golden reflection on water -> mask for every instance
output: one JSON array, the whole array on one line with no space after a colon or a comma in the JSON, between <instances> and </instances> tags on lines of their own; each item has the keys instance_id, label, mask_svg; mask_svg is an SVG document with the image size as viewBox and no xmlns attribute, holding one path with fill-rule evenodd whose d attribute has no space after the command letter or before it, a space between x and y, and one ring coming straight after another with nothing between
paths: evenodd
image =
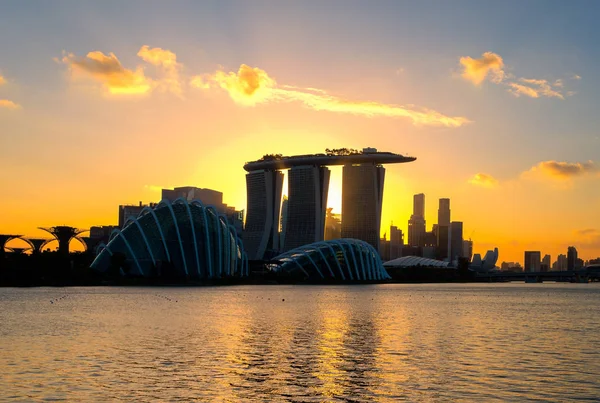
<instances>
[{"instance_id":1,"label":"golden reflection on water","mask_svg":"<svg viewBox=\"0 0 600 403\"><path fill-rule=\"evenodd\" d=\"M144 288L0 289L0 400L133 401L305 402L372 401L521 401L534 398L545 401L595 400L600 394L600 287L596 285L396 285L353 287L282 287ZM67 293L69 298L56 299Z\"/></svg>"}]
</instances>

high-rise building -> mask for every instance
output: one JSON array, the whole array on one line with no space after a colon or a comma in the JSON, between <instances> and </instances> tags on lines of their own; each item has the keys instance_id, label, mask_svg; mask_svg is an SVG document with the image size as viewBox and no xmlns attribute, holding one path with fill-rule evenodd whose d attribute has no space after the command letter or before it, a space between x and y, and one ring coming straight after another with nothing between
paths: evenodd
<instances>
[{"instance_id":1,"label":"high-rise building","mask_svg":"<svg viewBox=\"0 0 600 403\"><path fill-rule=\"evenodd\" d=\"M143 209L147 207L153 207L157 204L155 203L144 204L140 201L138 205L119 205L118 220L118 227L122 229L127 221L137 218Z\"/></svg>"},{"instance_id":2,"label":"high-rise building","mask_svg":"<svg viewBox=\"0 0 600 403\"><path fill-rule=\"evenodd\" d=\"M440 198L439 201L437 231L437 245L438 259L451 259L450 250L451 252L450 239L451 237L449 232L451 223L450 218L450 199L446 198Z\"/></svg>"},{"instance_id":3,"label":"high-rise building","mask_svg":"<svg viewBox=\"0 0 600 403\"><path fill-rule=\"evenodd\" d=\"M438 226L445 226L449 227L451 222L450 199L448 198L439 198L438 219Z\"/></svg>"},{"instance_id":4,"label":"high-rise building","mask_svg":"<svg viewBox=\"0 0 600 403\"><path fill-rule=\"evenodd\" d=\"M449 241L450 245L450 261L453 262L459 258L463 256L463 223L461 222L455 221L450 223L450 237Z\"/></svg>"},{"instance_id":5,"label":"high-rise building","mask_svg":"<svg viewBox=\"0 0 600 403\"><path fill-rule=\"evenodd\" d=\"M287 220L285 236L285 242L281 249L287 251L301 246L324 240L326 210L330 173L329 168L316 166L294 166L288 172L288 193Z\"/></svg>"},{"instance_id":6,"label":"high-rise building","mask_svg":"<svg viewBox=\"0 0 600 403\"><path fill-rule=\"evenodd\" d=\"M573 246L569 246L568 248L567 255L567 270L575 270L578 257L577 249Z\"/></svg>"},{"instance_id":7,"label":"high-rise building","mask_svg":"<svg viewBox=\"0 0 600 403\"><path fill-rule=\"evenodd\" d=\"M463 243L463 257L467 258L470 262L471 261L473 254L473 241L471 240L464 240Z\"/></svg>"},{"instance_id":8,"label":"high-rise building","mask_svg":"<svg viewBox=\"0 0 600 403\"><path fill-rule=\"evenodd\" d=\"M408 228L408 243L410 246L421 247L425 246L426 224L424 215L425 209L425 195L421 193L413 196L413 213L409 219Z\"/></svg>"},{"instance_id":9,"label":"high-rise building","mask_svg":"<svg viewBox=\"0 0 600 403\"><path fill-rule=\"evenodd\" d=\"M186 186L184 187L177 187L173 189L162 189L162 200L168 200L172 203L182 198L189 202L196 200L199 200L205 206L213 206L217 212L226 216L228 220L234 227L238 236L242 237L244 210L238 211L233 207L223 203L223 193L219 191L205 188L201 188L190 186Z\"/></svg>"},{"instance_id":10,"label":"high-rise building","mask_svg":"<svg viewBox=\"0 0 600 403\"><path fill-rule=\"evenodd\" d=\"M391 225L390 228L390 247L389 258L390 260L398 258L402 256L402 248L404 245L403 232L396 226Z\"/></svg>"},{"instance_id":11,"label":"high-rise building","mask_svg":"<svg viewBox=\"0 0 600 403\"><path fill-rule=\"evenodd\" d=\"M552 270L557 271L563 271L567 270L568 264L567 260L567 256L563 254L559 254L556 261L554 262L552 266Z\"/></svg>"},{"instance_id":12,"label":"high-rise building","mask_svg":"<svg viewBox=\"0 0 600 403\"><path fill-rule=\"evenodd\" d=\"M225 212L227 207L223 202L223 193L212 189L200 188L189 186L177 187L173 189L162 189L162 199L166 199L172 202L179 198L183 198L189 202L196 200L200 200L205 205L212 205L220 212Z\"/></svg>"},{"instance_id":13,"label":"high-rise building","mask_svg":"<svg viewBox=\"0 0 600 403\"><path fill-rule=\"evenodd\" d=\"M544 272L550 271L551 267L551 256L547 254L542 258L541 263L540 270Z\"/></svg>"},{"instance_id":14,"label":"high-rise building","mask_svg":"<svg viewBox=\"0 0 600 403\"><path fill-rule=\"evenodd\" d=\"M362 164L356 165L346 164L343 168L342 191L342 238L353 238L362 240L372 245L375 249L379 250L382 205L385 174L385 168L376 164Z\"/></svg>"},{"instance_id":15,"label":"high-rise building","mask_svg":"<svg viewBox=\"0 0 600 403\"><path fill-rule=\"evenodd\" d=\"M419 217L424 217L425 215L425 195L422 193L418 194L413 195L413 215Z\"/></svg>"},{"instance_id":16,"label":"high-rise building","mask_svg":"<svg viewBox=\"0 0 600 403\"><path fill-rule=\"evenodd\" d=\"M248 254L249 259L260 260L264 258L267 251L279 251L279 222L282 190L283 186L283 173L276 170L261 170L249 172L246 176L247 194L247 208L246 221L243 236L244 246Z\"/></svg>"},{"instance_id":17,"label":"high-rise building","mask_svg":"<svg viewBox=\"0 0 600 403\"><path fill-rule=\"evenodd\" d=\"M524 272L539 272L541 269L541 251L524 251Z\"/></svg>"}]
</instances>

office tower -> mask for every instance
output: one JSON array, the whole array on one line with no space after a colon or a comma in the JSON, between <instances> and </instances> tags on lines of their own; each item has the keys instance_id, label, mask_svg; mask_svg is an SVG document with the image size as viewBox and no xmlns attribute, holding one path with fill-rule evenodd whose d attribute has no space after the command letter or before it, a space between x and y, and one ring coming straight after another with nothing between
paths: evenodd
<instances>
[{"instance_id":1,"label":"office tower","mask_svg":"<svg viewBox=\"0 0 600 403\"><path fill-rule=\"evenodd\" d=\"M287 220L284 245L281 250L286 251L305 245L324 240L326 208L330 175L330 170L324 167L308 165L306 166L294 166L288 172L288 193Z\"/></svg>"},{"instance_id":2,"label":"office tower","mask_svg":"<svg viewBox=\"0 0 600 403\"><path fill-rule=\"evenodd\" d=\"M385 172L385 168L376 164L364 164L356 165L346 164L343 168L342 191L342 238L353 238L362 240L372 245L375 249L379 251L381 217Z\"/></svg>"},{"instance_id":3,"label":"office tower","mask_svg":"<svg viewBox=\"0 0 600 403\"><path fill-rule=\"evenodd\" d=\"M402 248L404 245L403 235L402 230L398 229L398 227L391 225L390 228L390 247L389 258L390 260L398 258L402 256Z\"/></svg>"},{"instance_id":4,"label":"office tower","mask_svg":"<svg viewBox=\"0 0 600 403\"><path fill-rule=\"evenodd\" d=\"M578 257L578 254L576 249L573 245L568 247L567 256L567 270L575 270Z\"/></svg>"},{"instance_id":5,"label":"office tower","mask_svg":"<svg viewBox=\"0 0 600 403\"><path fill-rule=\"evenodd\" d=\"M557 258L557 260L553 265L553 270L559 271L563 271L567 270L568 264L567 260L567 256L563 254L559 254Z\"/></svg>"},{"instance_id":6,"label":"office tower","mask_svg":"<svg viewBox=\"0 0 600 403\"><path fill-rule=\"evenodd\" d=\"M144 204L140 201L138 205L119 205L118 220L118 227L122 229L127 221L132 220L138 217L142 210L147 207L153 208L157 203Z\"/></svg>"},{"instance_id":7,"label":"office tower","mask_svg":"<svg viewBox=\"0 0 600 403\"><path fill-rule=\"evenodd\" d=\"M460 257L462 257L463 247L463 223L455 221L450 223L450 237L449 241L450 245L450 261L452 262L456 261Z\"/></svg>"},{"instance_id":8,"label":"office tower","mask_svg":"<svg viewBox=\"0 0 600 403\"><path fill-rule=\"evenodd\" d=\"M419 217L424 217L425 213L425 195L422 193L413 196L413 215Z\"/></svg>"},{"instance_id":9,"label":"office tower","mask_svg":"<svg viewBox=\"0 0 600 403\"><path fill-rule=\"evenodd\" d=\"M413 196L413 213L409 219L408 228L408 244L411 246L421 247L425 246L426 223L424 215L425 209L425 195L421 193Z\"/></svg>"},{"instance_id":10,"label":"office tower","mask_svg":"<svg viewBox=\"0 0 600 403\"><path fill-rule=\"evenodd\" d=\"M439 198L438 219L438 226L445 226L450 227L450 218L451 214L450 207L450 199L446 198Z\"/></svg>"},{"instance_id":11,"label":"office tower","mask_svg":"<svg viewBox=\"0 0 600 403\"><path fill-rule=\"evenodd\" d=\"M541 271L546 272L551 270L551 256L547 254L542 258L541 265Z\"/></svg>"},{"instance_id":12,"label":"office tower","mask_svg":"<svg viewBox=\"0 0 600 403\"><path fill-rule=\"evenodd\" d=\"M541 268L541 251L524 251L524 272L539 272Z\"/></svg>"},{"instance_id":13,"label":"office tower","mask_svg":"<svg viewBox=\"0 0 600 403\"><path fill-rule=\"evenodd\" d=\"M179 198L183 198L189 202L196 200L200 200L205 205L212 205L220 212L224 212L227 206L223 204L223 193L212 189L200 188L189 186L177 187L173 189L162 189L162 200L166 199L173 202Z\"/></svg>"},{"instance_id":14,"label":"office tower","mask_svg":"<svg viewBox=\"0 0 600 403\"><path fill-rule=\"evenodd\" d=\"M467 258L470 262L471 261L473 254L473 241L471 240L464 240L463 243L463 257Z\"/></svg>"},{"instance_id":15,"label":"office tower","mask_svg":"<svg viewBox=\"0 0 600 403\"><path fill-rule=\"evenodd\" d=\"M233 206L229 206L223 202L223 192L205 188L200 188L190 186L178 187L172 189L162 189L162 200L168 200L172 203L179 199L184 199L189 202L196 200L200 201L205 206L213 206L217 212L226 216L229 221L234 227L238 236L241 237L243 229L243 218L244 212L237 210Z\"/></svg>"},{"instance_id":16,"label":"office tower","mask_svg":"<svg viewBox=\"0 0 600 403\"><path fill-rule=\"evenodd\" d=\"M279 218L283 181L283 173L276 170L260 170L250 172L246 175L247 195L247 209L246 222L243 234L244 246L248 254L249 259L256 260L263 259L267 250L279 251Z\"/></svg>"},{"instance_id":17,"label":"office tower","mask_svg":"<svg viewBox=\"0 0 600 403\"><path fill-rule=\"evenodd\" d=\"M451 258L450 253L450 243L449 245L450 237L450 199L446 198L439 198L438 218L437 237L438 254L438 258L441 259Z\"/></svg>"}]
</instances>

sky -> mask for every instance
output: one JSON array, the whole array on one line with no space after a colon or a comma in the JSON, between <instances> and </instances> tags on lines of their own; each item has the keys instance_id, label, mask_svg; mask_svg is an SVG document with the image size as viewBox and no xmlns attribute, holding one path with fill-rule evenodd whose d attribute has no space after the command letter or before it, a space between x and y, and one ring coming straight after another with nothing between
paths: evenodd
<instances>
[{"instance_id":1,"label":"sky","mask_svg":"<svg viewBox=\"0 0 600 403\"><path fill-rule=\"evenodd\" d=\"M414 163L387 165L381 235L394 223L406 233L414 193L425 193L427 229L437 221L438 198L450 197L452 220L464 222L464 237L473 239L476 254L498 246L501 261L523 261L523 250L537 250L555 257L574 244L584 260L600 256L600 73L600 50L598 46L600 2L528 1L326 1L322 2L236 1L101 1L3 1L0 11L0 232L44 236L36 227L66 224L82 228L117 223L118 204L159 201L161 187L194 186L222 190L225 202L242 210L247 202L243 164L269 153L292 154L324 152L325 148L374 148L418 157ZM341 212L341 168L333 168L328 205Z\"/></svg>"}]
</instances>

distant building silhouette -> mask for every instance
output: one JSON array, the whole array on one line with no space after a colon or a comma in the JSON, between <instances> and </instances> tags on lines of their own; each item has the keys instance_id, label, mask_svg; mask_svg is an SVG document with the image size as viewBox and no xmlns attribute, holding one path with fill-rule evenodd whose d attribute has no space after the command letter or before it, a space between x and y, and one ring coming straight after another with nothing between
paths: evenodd
<instances>
[{"instance_id":1,"label":"distant building silhouette","mask_svg":"<svg viewBox=\"0 0 600 403\"><path fill-rule=\"evenodd\" d=\"M577 249L573 246L569 246L568 248L567 255L567 270L575 270L578 257Z\"/></svg>"},{"instance_id":2,"label":"distant building silhouette","mask_svg":"<svg viewBox=\"0 0 600 403\"><path fill-rule=\"evenodd\" d=\"M524 251L524 272L537 272L541 270L541 251Z\"/></svg>"},{"instance_id":3,"label":"distant building silhouette","mask_svg":"<svg viewBox=\"0 0 600 403\"><path fill-rule=\"evenodd\" d=\"M473 241L471 240L463 240L463 257L467 258L470 262L471 261L473 254Z\"/></svg>"},{"instance_id":4,"label":"distant building silhouette","mask_svg":"<svg viewBox=\"0 0 600 403\"><path fill-rule=\"evenodd\" d=\"M288 198L285 243L280 246L280 250L287 251L305 245L324 240L326 210L330 173L329 168L316 166L294 166L288 172Z\"/></svg>"},{"instance_id":5,"label":"distant building silhouette","mask_svg":"<svg viewBox=\"0 0 600 403\"><path fill-rule=\"evenodd\" d=\"M450 247L449 260L452 262L463 256L463 222L454 221L450 223L450 240L449 238Z\"/></svg>"},{"instance_id":6,"label":"distant building silhouette","mask_svg":"<svg viewBox=\"0 0 600 403\"><path fill-rule=\"evenodd\" d=\"M425 206L425 195L421 193L413 196L413 213L409 219L408 228L408 245L415 247L421 247L425 246L426 221L424 216Z\"/></svg>"},{"instance_id":7,"label":"distant building silhouette","mask_svg":"<svg viewBox=\"0 0 600 403\"><path fill-rule=\"evenodd\" d=\"M437 236L438 258L443 259L450 258L450 211L450 199L446 198L439 198L438 219Z\"/></svg>"},{"instance_id":8,"label":"distant building silhouette","mask_svg":"<svg viewBox=\"0 0 600 403\"><path fill-rule=\"evenodd\" d=\"M242 236L244 210L237 211L235 207L223 203L223 193L216 190L205 188L200 188L189 186L177 187L173 189L162 189L162 200L169 200L172 204L178 199L182 198L189 202L196 200L200 200L204 206L212 206L216 209L218 213L225 215L236 230L237 236Z\"/></svg>"},{"instance_id":9,"label":"distant building silhouette","mask_svg":"<svg viewBox=\"0 0 600 403\"><path fill-rule=\"evenodd\" d=\"M450 226L451 221L450 198L439 198L438 219L438 226Z\"/></svg>"},{"instance_id":10,"label":"distant building silhouette","mask_svg":"<svg viewBox=\"0 0 600 403\"><path fill-rule=\"evenodd\" d=\"M543 273L544 272L550 271L551 267L551 256L547 254L542 258L541 263L540 269Z\"/></svg>"},{"instance_id":11,"label":"distant building silhouette","mask_svg":"<svg viewBox=\"0 0 600 403\"><path fill-rule=\"evenodd\" d=\"M200 200L205 205L213 205L219 212L224 213L228 207L223 202L223 193L212 189L200 188L189 186L184 187L177 187L173 189L162 189L162 200L168 200L172 203L179 198L182 198L189 202L196 200Z\"/></svg>"},{"instance_id":12,"label":"distant building silhouette","mask_svg":"<svg viewBox=\"0 0 600 403\"><path fill-rule=\"evenodd\" d=\"M563 271L567 270L568 265L567 256L563 254L559 254L556 261L552 266L552 270L557 271Z\"/></svg>"},{"instance_id":13,"label":"distant building silhouette","mask_svg":"<svg viewBox=\"0 0 600 403\"><path fill-rule=\"evenodd\" d=\"M150 207L152 208L156 206L156 203L144 204L140 201L138 205L119 205L118 222L118 227L122 229L127 221L131 220L136 219L145 207Z\"/></svg>"}]
</instances>

